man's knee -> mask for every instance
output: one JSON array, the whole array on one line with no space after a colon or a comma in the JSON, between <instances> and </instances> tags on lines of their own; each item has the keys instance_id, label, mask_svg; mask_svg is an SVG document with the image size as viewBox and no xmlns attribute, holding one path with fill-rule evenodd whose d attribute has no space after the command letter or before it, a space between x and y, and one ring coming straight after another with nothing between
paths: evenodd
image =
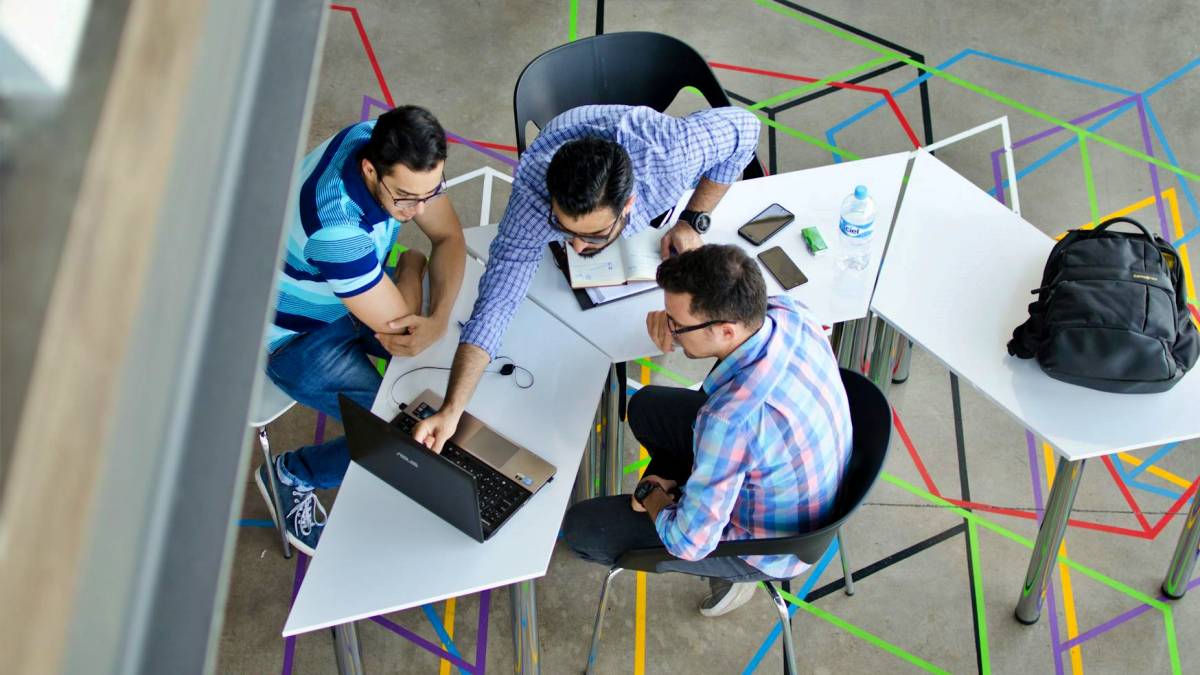
<instances>
[{"instance_id":1,"label":"man's knee","mask_svg":"<svg viewBox=\"0 0 1200 675\"><path fill-rule=\"evenodd\" d=\"M564 542L581 559L604 564L611 564L615 557L610 549L612 542L607 541L604 523L609 518L605 514L608 509L607 498L596 498L580 502L569 508L565 515L562 528Z\"/></svg>"},{"instance_id":2,"label":"man's knee","mask_svg":"<svg viewBox=\"0 0 1200 675\"><path fill-rule=\"evenodd\" d=\"M659 391L660 387L651 385L644 387L633 394L628 401L627 421L631 431L639 441L643 441L652 433L651 429L652 421L655 416L656 398L661 395Z\"/></svg>"}]
</instances>

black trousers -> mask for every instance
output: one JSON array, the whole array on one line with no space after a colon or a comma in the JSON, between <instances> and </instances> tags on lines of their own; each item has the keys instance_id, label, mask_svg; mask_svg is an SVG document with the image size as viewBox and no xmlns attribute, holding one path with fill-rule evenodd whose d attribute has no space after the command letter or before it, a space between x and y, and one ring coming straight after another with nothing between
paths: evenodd
<instances>
[{"instance_id":1,"label":"black trousers","mask_svg":"<svg viewBox=\"0 0 1200 675\"><path fill-rule=\"evenodd\" d=\"M647 386L637 392L629 401L628 423L637 440L646 448L651 460L644 473L674 480L683 485L691 474L693 462L693 427L698 411L707 398L703 393L675 387ZM626 550L662 546L658 533L647 514L632 511L629 495L590 499L576 504L567 512L563 528L565 542L583 559L611 567ZM732 581L755 581L771 578L737 557L703 558L697 561L671 560L658 565L658 572L671 571Z\"/></svg>"}]
</instances>

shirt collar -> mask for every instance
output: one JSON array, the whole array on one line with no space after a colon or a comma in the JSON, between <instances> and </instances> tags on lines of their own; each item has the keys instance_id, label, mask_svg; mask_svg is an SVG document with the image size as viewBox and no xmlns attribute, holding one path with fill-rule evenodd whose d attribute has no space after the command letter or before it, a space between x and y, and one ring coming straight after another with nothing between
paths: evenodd
<instances>
[{"instance_id":1,"label":"shirt collar","mask_svg":"<svg viewBox=\"0 0 1200 675\"><path fill-rule=\"evenodd\" d=\"M368 189L362 176L361 163L357 152L350 152L347 157L342 168L342 180L347 194L358 206L362 210L363 214L360 222L369 226L380 222L389 220L392 216L379 203L375 197Z\"/></svg>"},{"instance_id":2,"label":"shirt collar","mask_svg":"<svg viewBox=\"0 0 1200 675\"><path fill-rule=\"evenodd\" d=\"M702 385L703 392L710 395L716 390L733 380L740 371L761 358L762 353L766 348L775 325L774 320L768 314L764 318L762 326L733 351L718 363L705 379Z\"/></svg>"}]
</instances>

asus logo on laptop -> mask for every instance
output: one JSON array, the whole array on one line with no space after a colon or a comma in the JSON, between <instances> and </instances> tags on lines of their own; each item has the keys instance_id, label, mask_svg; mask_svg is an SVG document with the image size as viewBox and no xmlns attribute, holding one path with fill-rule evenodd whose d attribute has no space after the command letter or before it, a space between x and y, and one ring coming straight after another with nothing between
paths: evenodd
<instances>
[{"instance_id":1,"label":"asus logo on laptop","mask_svg":"<svg viewBox=\"0 0 1200 675\"><path fill-rule=\"evenodd\" d=\"M418 466L417 462L416 462L400 452L394 453L412 466L412 467L417 468Z\"/></svg>"}]
</instances>

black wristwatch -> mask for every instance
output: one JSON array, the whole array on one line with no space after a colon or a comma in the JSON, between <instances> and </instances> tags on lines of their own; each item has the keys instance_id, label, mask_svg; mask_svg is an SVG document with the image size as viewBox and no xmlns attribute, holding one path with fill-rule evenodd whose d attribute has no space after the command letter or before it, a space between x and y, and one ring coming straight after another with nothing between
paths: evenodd
<instances>
[{"instance_id":1,"label":"black wristwatch","mask_svg":"<svg viewBox=\"0 0 1200 675\"><path fill-rule=\"evenodd\" d=\"M704 234L709 230L711 223L710 213L685 209L680 213L679 220L688 222L697 233Z\"/></svg>"},{"instance_id":2,"label":"black wristwatch","mask_svg":"<svg viewBox=\"0 0 1200 675\"><path fill-rule=\"evenodd\" d=\"M646 480L639 483L635 489L634 498L640 505L644 506L644 500L656 489L662 489L661 485L656 482Z\"/></svg>"}]
</instances>

